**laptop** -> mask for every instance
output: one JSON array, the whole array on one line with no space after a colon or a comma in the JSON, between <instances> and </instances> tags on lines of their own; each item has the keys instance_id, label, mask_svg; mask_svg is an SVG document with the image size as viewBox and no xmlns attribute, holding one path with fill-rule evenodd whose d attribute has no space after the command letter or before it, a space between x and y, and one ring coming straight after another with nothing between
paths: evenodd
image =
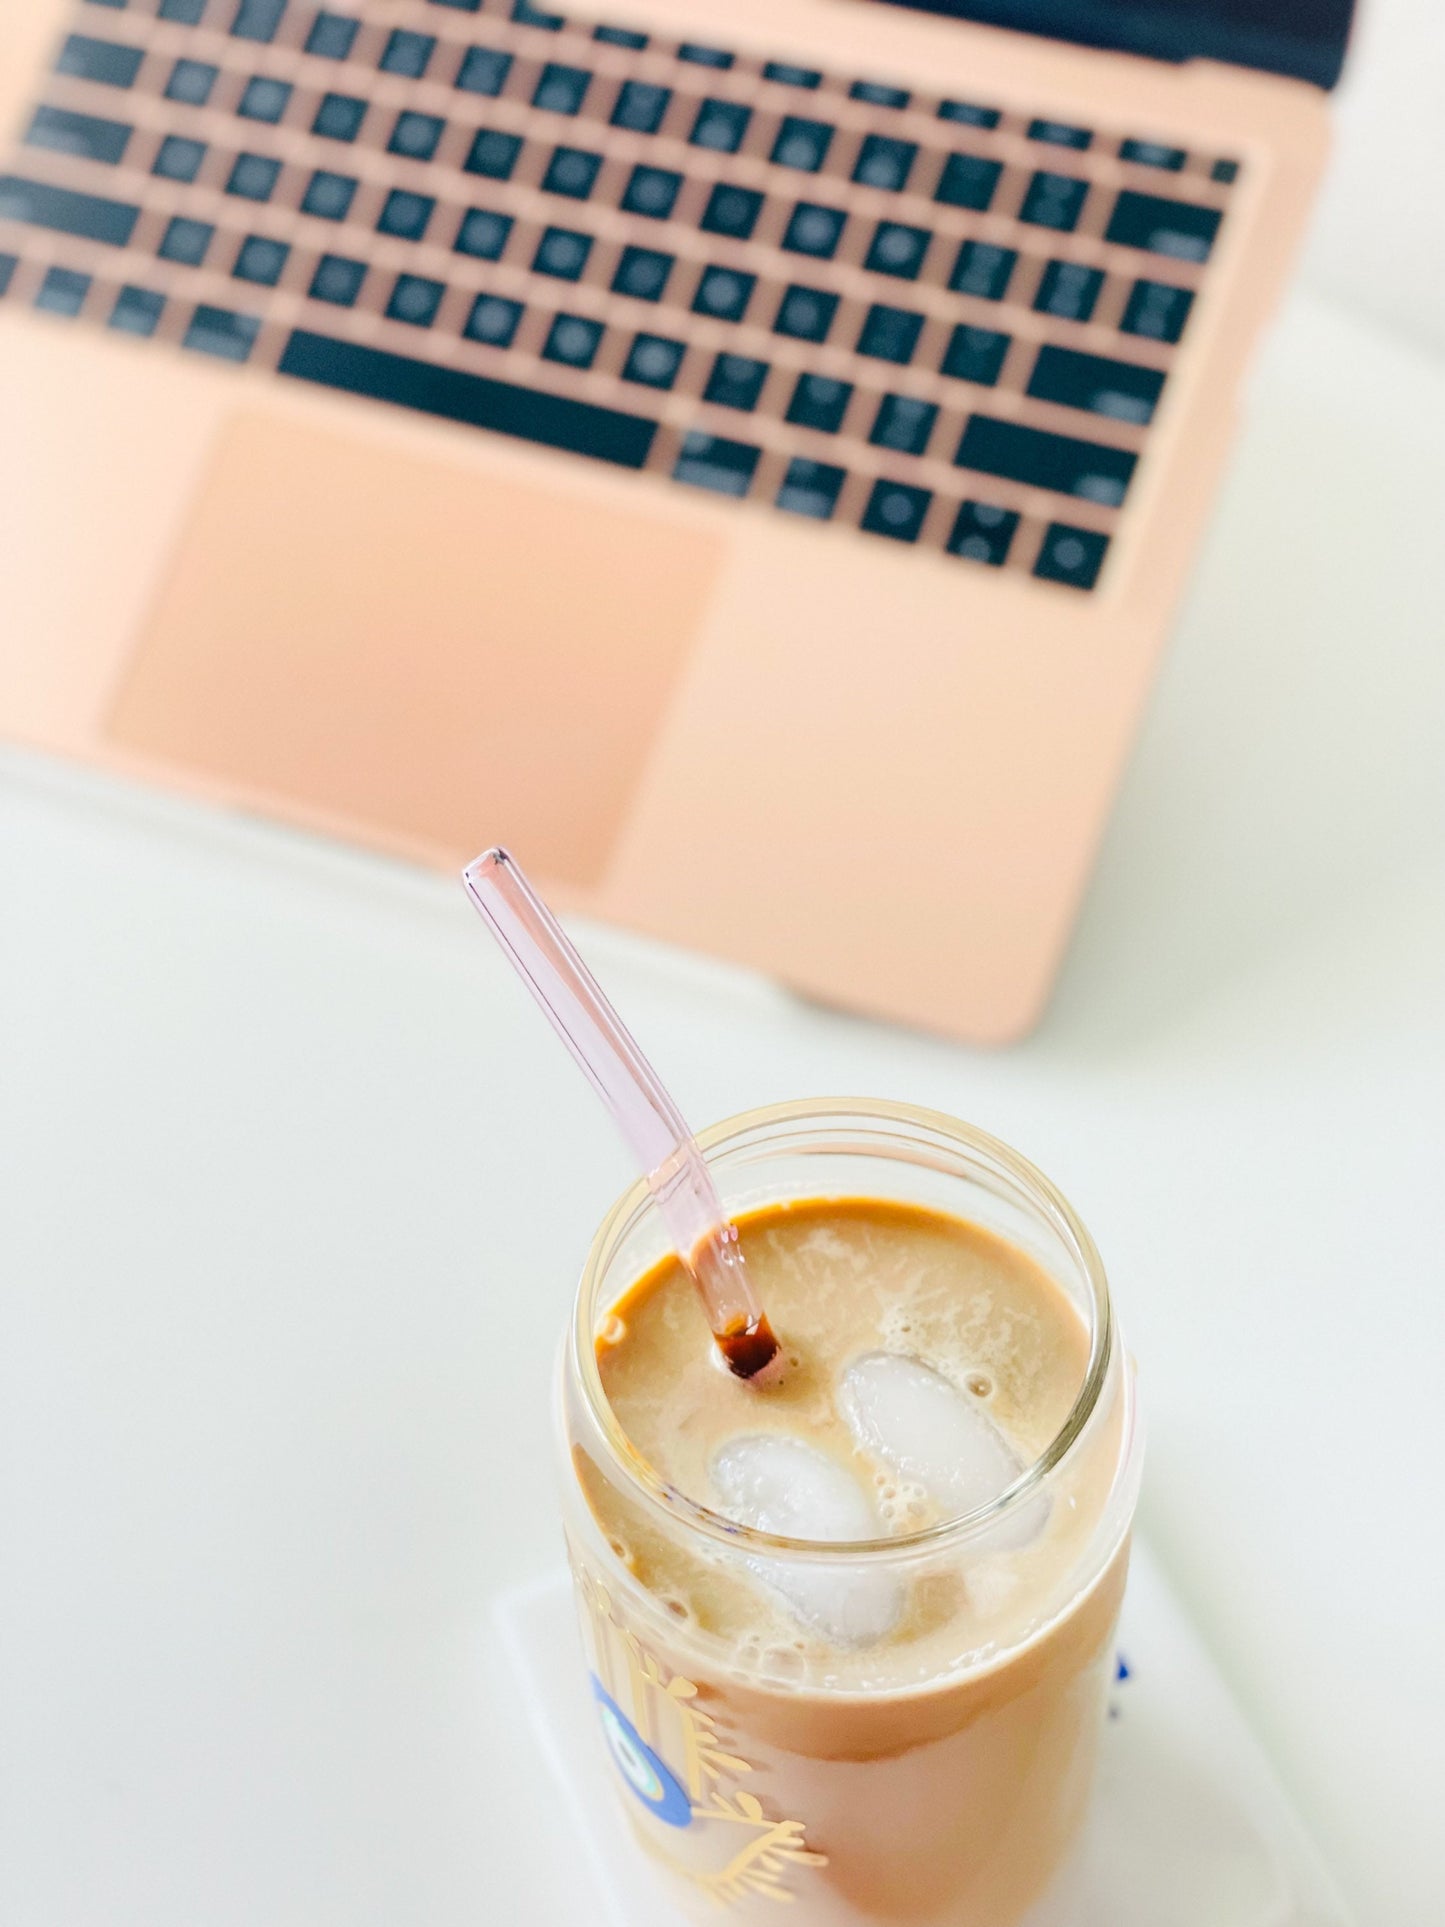
<instances>
[{"instance_id":1,"label":"laptop","mask_svg":"<svg viewBox=\"0 0 1445 1927\"><path fill-rule=\"evenodd\" d=\"M1287 273L1320 168L1351 0L938 0L932 8L832 0L468 0L26 0L0 24L0 389L1 729L18 740L425 863L454 868L487 842L509 843L562 905L759 967L815 998L969 1040L1016 1038L1042 1010L1230 444L1242 373Z\"/></svg>"}]
</instances>

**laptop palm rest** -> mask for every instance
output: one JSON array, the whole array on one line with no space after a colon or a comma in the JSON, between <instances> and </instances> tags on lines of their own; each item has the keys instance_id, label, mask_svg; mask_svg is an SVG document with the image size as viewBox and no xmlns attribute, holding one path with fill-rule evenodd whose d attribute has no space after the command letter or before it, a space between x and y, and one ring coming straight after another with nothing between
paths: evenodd
<instances>
[{"instance_id":1,"label":"laptop palm rest","mask_svg":"<svg viewBox=\"0 0 1445 1927\"><path fill-rule=\"evenodd\" d=\"M256 413L235 419L224 433L106 722L109 740L146 760L211 777L221 790L400 845L460 855L494 839L514 843L538 871L584 888L600 880L671 688L707 608L727 544L701 529L282 419Z\"/></svg>"}]
</instances>

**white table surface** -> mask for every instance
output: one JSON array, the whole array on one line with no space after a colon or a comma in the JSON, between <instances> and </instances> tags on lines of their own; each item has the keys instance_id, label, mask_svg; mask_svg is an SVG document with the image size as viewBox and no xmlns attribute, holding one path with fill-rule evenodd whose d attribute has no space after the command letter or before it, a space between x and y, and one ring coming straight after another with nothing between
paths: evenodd
<instances>
[{"instance_id":1,"label":"white table surface","mask_svg":"<svg viewBox=\"0 0 1445 1927\"><path fill-rule=\"evenodd\" d=\"M545 1398L553 1344L589 1233L628 1171L605 1126L452 883L7 751L0 768L0 1913L6 1927L442 1927L562 1921L542 1765L500 1738L511 1689L485 1645L492 1598L557 1559ZM1300 298L1271 339L1242 447L1051 1015L1034 1040L1003 1056L960 1049L813 1009L751 976L591 927L585 947L696 1122L803 1093L880 1093L962 1113L1012 1140L1059 1180L1098 1235L1142 1370L1151 1431L1144 1522L1365 1927L1437 1927L1445 1912L1439 1797L1445 1786L1445 1546L1438 1499L1445 1441L1442 1179L1445 630L1445 379L1436 365Z\"/></svg>"}]
</instances>

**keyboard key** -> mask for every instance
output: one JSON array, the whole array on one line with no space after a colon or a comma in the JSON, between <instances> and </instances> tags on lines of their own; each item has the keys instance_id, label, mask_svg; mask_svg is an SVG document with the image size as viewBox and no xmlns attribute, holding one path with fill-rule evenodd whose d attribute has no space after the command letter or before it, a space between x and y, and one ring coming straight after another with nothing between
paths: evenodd
<instances>
[{"instance_id":1,"label":"keyboard key","mask_svg":"<svg viewBox=\"0 0 1445 1927\"><path fill-rule=\"evenodd\" d=\"M281 162L273 158L243 151L236 159L225 186L226 193L258 202L269 200L281 171Z\"/></svg>"},{"instance_id":2,"label":"keyboard key","mask_svg":"<svg viewBox=\"0 0 1445 1927\"><path fill-rule=\"evenodd\" d=\"M646 134L654 134L662 121L672 98L672 90L663 86L628 80L620 89L611 117L611 124L617 127Z\"/></svg>"},{"instance_id":3,"label":"keyboard key","mask_svg":"<svg viewBox=\"0 0 1445 1927\"><path fill-rule=\"evenodd\" d=\"M853 83L848 90L851 98L870 104L905 110L911 102L911 94L906 90L878 83L859 80Z\"/></svg>"},{"instance_id":4,"label":"keyboard key","mask_svg":"<svg viewBox=\"0 0 1445 1927\"><path fill-rule=\"evenodd\" d=\"M1018 260L1017 251L989 243L969 241L962 245L949 279L949 288L956 292L993 301L1002 300Z\"/></svg>"},{"instance_id":5,"label":"keyboard key","mask_svg":"<svg viewBox=\"0 0 1445 1927\"><path fill-rule=\"evenodd\" d=\"M1033 119L1028 128L1029 138L1037 142L1084 151L1091 146L1094 136L1090 130L1046 119Z\"/></svg>"},{"instance_id":6,"label":"keyboard key","mask_svg":"<svg viewBox=\"0 0 1445 1927\"><path fill-rule=\"evenodd\" d=\"M752 109L736 102L709 98L702 101L689 138L691 144L718 152L736 153L741 145L752 117Z\"/></svg>"},{"instance_id":7,"label":"keyboard key","mask_svg":"<svg viewBox=\"0 0 1445 1927\"><path fill-rule=\"evenodd\" d=\"M266 286L276 286L290 252L289 245L267 237L250 235L241 243L232 270L233 277Z\"/></svg>"},{"instance_id":8,"label":"keyboard key","mask_svg":"<svg viewBox=\"0 0 1445 1927\"><path fill-rule=\"evenodd\" d=\"M143 57L141 49L82 34L70 34L61 47L55 70L61 74L124 89L133 85Z\"/></svg>"},{"instance_id":9,"label":"keyboard key","mask_svg":"<svg viewBox=\"0 0 1445 1927\"><path fill-rule=\"evenodd\" d=\"M1174 344L1180 340L1194 299L1191 291L1168 284L1142 279L1135 282L1120 324L1121 332Z\"/></svg>"},{"instance_id":10,"label":"keyboard key","mask_svg":"<svg viewBox=\"0 0 1445 1927\"><path fill-rule=\"evenodd\" d=\"M33 306L38 310L72 318L79 314L92 284L92 279L89 275L56 266L49 269L34 298Z\"/></svg>"},{"instance_id":11,"label":"keyboard key","mask_svg":"<svg viewBox=\"0 0 1445 1927\"><path fill-rule=\"evenodd\" d=\"M869 135L864 139L852 179L860 184L893 191L901 191L905 188L918 154L917 143L876 135Z\"/></svg>"},{"instance_id":12,"label":"keyboard key","mask_svg":"<svg viewBox=\"0 0 1445 1927\"><path fill-rule=\"evenodd\" d=\"M207 0L161 0L157 12L160 19L187 25L197 25L201 19Z\"/></svg>"},{"instance_id":13,"label":"keyboard key","mask_svg":"<svg viewBox=\"0 0 1445 1927\"><path fill-rule=\"evenodd\" d=\"M731 52L695 43L685 43L679 46L677 57L683 61L720 70L730 69L735 63L735 57Z\"/></svg>"},{"instance_id":14,"label":"keyboard key","mask_svg":"<svg viewBox=\"0 0 1445 1927\"><path fill-rule=\"evenodd\" d=\"M962 324L954 328L940 370L949 376L981 385L992 385L996 383L1011 341L1009 334Z\"/></svg>"},{"instance_id":15,"label":"keyboard key","mask_svg":"<svg viewBox=\"0 0 1445 1927\"><path fill-rule=\"evenodd\" d=\"M230 29L231 36L265 43L274 37L285 9L286 0L239 0Z\"/></svg>"},{"instance_id":16,"label":"keyboard key","mask_svg":"<svg viewBox=\"0 0 1445 1927\"><path fill-rule=\"evenodd\" d=\"M444 284L430 278L404 273L396 277L385 311L386 317L427 329L433 324L445 292Z\"/></svg>"},{"instance_id":17,"label":"keyboard key","mask_svg":"<svg viewBox=\"0 0 1445 1927\"><path fill-rule=\"evenodd\" d=\"M922 267L933 237L928 230L892 222L881 222L876 230L864 265L870 270L909 280L916 279Z\"/></svg>"},{"instance_id":18,"label":"keyboard key","mask_svg":"<svg viewBox=\"0 0 1445 1927\"><path fill-rule=\"evenodd\" d=\"M445 128L445 121L440 117L409 110L398 113L388 144L387 152L423 161L432 160Z\"/></svg>"},{"instance_id":19,"label":"keyboard key","mask_svg":"<svg viewBox=\"0 0 1445 1927\"><path fill-rule=\"evenodd\" d=\"M1118 195L1105 235L1107 241L1188 261L1201 262L1208 258L1222 217L1219 210L1197 204L1124 190Z\"/></svg>"},{"instance_id":20,"label":"keyboard key","mask_svg":"<svg viewBox=\"0 0 1445 1927\"><path fill-rule=\"evenodd\" d=\"M33 306L38 310L72 318L79 314L92 283L89 275L58 267L50 267L34 299Z\"/></svg>"},{"instance_id":21,"label":"keyboard key","mask_svg":"<svg viewBox=\"0 0 1445 1927\"><path fill-rule=\"evenodd\" d=\"M219 72L218 68L210 63L189 59L178 59L172 68L165 90L165 98L180 103L192 105L205 105Z\"/></svg>"},{"instance_id":22,"label":"keyboard key","mask_svg":"<svg viewBox=\"0 0 1445 1927\"><path fill-rule=\"evenodd\" d=\"M554 319L542 351L543 358L569 366L585 369L591 366L599 349L605 330L601 322L588 318L561 313Z\"/></svg>"},{"instance_id":23,"label":"keyboard key","mask_svg":"<svg viewBox=\"0 0 1445 1927\"><path fill-rule=\"evenodd\" d=\"M1133 452L1047 432L983 415L973 415L967 424L954 459L956 465L1004 477L1028 485L1077 496L1111 506L1122 503L1138 459Z\"/></svg>"},{"instance_id":24,"label":"keyboard key","mask_svg":"<svg viewBox=\"0 0 1445 1927\"><path fill-rule=\"evenodd\" d=\"M498 260L503 255L514 224L512 216L470 207L462 217L453 246L455 252L486 260Z\"/></svg>"},{"instance_id":25,"label":"keyboard key","mask_svg":"<svg viewBox=\"0 0 1445 1927\"><path fill-rule=\"evenodd\" d=\"M786 250L828 260L835 253L848 218L842 211L806 202L799 202L790 217L781 245Z\"/></svg>"},{"instance_id":26,"label":"keyboard key","mask_svg":"<svg viewBox=\"0 0 1445 1927\"><path fill-rule=\"evenodd\" d=\"M1238 177L1239 165L1236 161L1228 159L1220 159L1213 164L1210 171L1210 177L1213 181L1224 184L1232 184Z\"/></svg>"},{"instance_id":27,"label":"keyboard key","mask_svg":"<svg viewBox=\"0 0 1445 1927\"><path fill-rule=\"evenodd\" d=\"M495 97L501 94L512 65L513 55L499 50L474 45L468 48L460 65L454 84L457 89L488 97Z\"/></svg>"},{"instance_id":28,"label":"keyboard key","mask_svg":"<svg viewBox=\"0 0 1445 1927\"><path fill-rule=\"evenodd\" d=\"M1184 150L1152 142L1135 139L1126 139L1120 143L1119 154L1124 160L1158 169L1177 172L1183 169L1187 156Z\"/></svg>"},{"instance_id":29,"label":"keyboard key","mask_svg":"<svg viewBox=\"0 0 1445 1927\"><path fill-rule=\"evenodd\" d=\"M828 377L804 373L798 380L786 414L789 423L828 433L838 433L853 392L852 384Z\"/></svg>"},{"instance_id":30,"label":"keyboard key","mask_svg":"<svg viewBox=\"0 0 1445 1927\"><path fill-rule=\"evenodd\" d=\"M305 43L305 52L338 61L348 59L360 22L353 17L323 11L317 14Z\"/></svg>"},{"instance_id":31,"label":"keyboard key","mask_svg":"<svg viewBox=\"0 0 1445 1927\"><path fill-rule=\"evenodd\" d=\"M797 284L791 284L784 293L773 324L773 331L781 335L817 343L824 341L830 329L839 304L839 295Z\"/></svg>"},{"instance_id":32,"label":"keyboard key","mask_svg":"<svg viewBox=\"0 0 1445 1927\"><path fill-rule=\"evenodd\" d=\"M703 271L692 305L693 311L733 322L742 321L756 284L756 275L713 265Z\"/></svg>"},{"instance_id":33,"label":"keyboard key","mask_svg":"<svg viewBox=\"0 0 1445 1927\"><path fill-rule=\"evenodd\" d=\"M474 302L463 331L467 338L504 349L511 345L524 311L521 302L494 295L480 294Z\"/></svg>"},{"instance_id":34,"label":"keyboard key","mask_svg":"<svg viewBox=\"0 0 1445 1927\"><path fill-rule=\"evenodd\" d=\"M856 345L857 353L903 365L907 364L912 358L924 320L923 314L876 303L866 317Z\"/></svg>"},{"instance_id":35,"label":"keyboard key","mask_svg":"<svg viewBox=\"0 0 1445 1927\"><path fill-rule=\"evenodd\" d=\"M165 304L161 294L127 283L119 290L107 325L118 331L144 337L150 337L158 326Z\"/></svg>"},{"instance_id":36,"label":"keyboard key","mask_svg":"<svg viewBox=\"0 0 1445 1927\"><path fill-rule=\"evenodd\" d=\"M1047 344L1040 348L1027 389L1030 396L1114 419L1141 424L1151 422L1165 378L1161 371L1130 363Z\"/></svg>"},{"instance_id":37,"label":"keyboard key","mask_svg":"<svg viewBox=\"0 0 1445 1927\"><path fill-rule=\"evenodd\" d=\"M368 103L364 99L329 92L323 97L312 124L312 131L320 136L344 142L351 142L356 139L366 115Z\"/></svg>"},{"instance_id":38,"label":"keyboard key","mask_svg":"<svg viewBox=\"0 0 1445 1927\"><path fill-rule=\"evenodd\" d=\"M932 500L931 491L880 478L872 489L860 526L866 531L908 543L916 542Z\"/></svg>"},{"instance_id":39,"label":"keyboard key","mask_svg":"<svg viewBox=\"0 0 1445 1927\"><path fill-rule=\"evenodd\" d=\"M510 178L522 149L523 143L521 137L489 129L481 129L476 135L463 165L467 172L499 180L506 180Z\"/></svg>"},{"instance_id":40,"label":"keyboard key","mask_svg":"<svg viewBox=\"0 0 1445 1927\"><path fill-rule=\"evenodd\" d=\"M334 221L345 220L359 183L356 178L325 170L317 170L312 176L301 203L303 213Z\"/></svg>"},{"instance_id":41,"label":"keyboard key","mask_svg":"<svg viewBox=\"0 0 1445 1927\"><path fill-rule=\"evenodd\" d=\"M532 271L574 282L579 280L586 266L593 244L593 238L587 234L558 227L549 227L544 232L538 244L532 263Z\"/></svg>"},{"instance_id":42,"label":"keyboard key","mask_svg":"<svg viewBox=\"0 0 1445 1927\"><path fill-rule=\"evenodd\" d=\"M821 72L779 62L767 62L763 68L763 78L799 88L814 90L821 86L822 76Z\"/></svg>"},{"instance_id":43,"label":"keyboard key","mask_svg":"<svg viewBox=\"0 0 1445 1927\"><path fill-rule=\"evenodd\" d=\"M676 258L668 253L633 246L624 250L612 282L612 291L644 300L657 301L661 299Z\"/></svg>"},{"instance_id":44,"label":"keyboard key","mask_svg":"<svg viewBox=\"0 0 1445 1927\"><path fill-rule=\"evenodd\" d=\"M881 403L868 440L875 445L914 455L924 454L938 416L938 406L910 397L888 394Z\"/></svg>"},{"instance_id":45,"label":"keyboard key","mask_svg":"<svg viewBox=\"0 0 1445 1927\"><path fill-rule=\"evenodd\" d=\"M544 190L561 196L585 201L591 193L602 164L602 154L570 147L557 147L549 163L542 184Z\"/></svg>"},{"instance_id":46,"label":"keyboard key","mask_svg":"<svg viewBox=\"0 0 1445 1927\"><path fill-rule=\"evenodd\" d=\"M54 231L63 232L115 246L127 246L140 211L137 205L56 187L19 176L0 176L0 216Z\"/></svg>"},{"instance_id":47,"label":"keyboard key","mask_svg":"<svg viewBox=\"0 0 1445 1927\"><path fill-rule=\"evenodd\" d=\"M589 89L592 77L590 71L558 63L549 63L544 68L532 97L532 104L539 109L571 116L579 113Z\"/></svg>"},{"instance_id":48,"label":"keyboard key","mask_svg":"<svg viewBox=\"0 0 1445 1927\"><path fill-rule=\"evenodd\" d=\"M240 363L247 360L259 330L259 320L255 317L207 305L197 305L181 343L187 349Z\"/></svg>"},{"instance_id":49,"label":"keyboard key","mask_svg":"<svg viewBox=\"0 0 1445 1927\"><path fill-rule=\"evenodd\" d=\"M124 154L133 130L131 125L110 119L43 106L35 110L24 141L29 146L78 156L106 164L118 164Z\"/></svg>"},{"instance_id":50,"label":"keyboard key","mask_svg":"<svg viewBox=\"0 0 1445 1927\"><path fill-rule=\"evenodd\" d=\"M15 270L19 264L19 257L10 252L0 252L0 298L8 291Z\"/></svg>"},{"instance_id":51,"label":"keyboard key","mask_svg":"<svg viewBox=\"0 0 1445 1927\"><path fill-rule=\"evenodd\" d=\"M948 553L998 568L1005 562L1020 520L1019 515L995 505L966 500L961 505L946 544Z\"/></svg>"},{"instance_id":52,"label":"keyboard key","mask_svg":"<svg viewBox=\"0 0 1445 1927\"><path fill-rule=\"evenodd\" d=\"M660 220L669 218L682 184L682 174L661 168L641 165L634 168L620 203L623 210Z\"/></svg>"},{"instance_id":53,"label":"keyboard key","mask_svg":"<svg viewBox=\"0 0 1445 1927\"><path fill-rule=\"evenodd\" d=\"M594 29L593 36L594 40L606 44L614 45L631 50L644 50L648 44L648 36L642 33L610 26L599 26Z\"/></svg>"},{"instance_id":54,"label":"keyboard key","mask_svg":"<svg viewBox=\"0 0 1445 1927\"><path fill-rule=\"evenodd\" d=\"M152 169L156 176L188 183L194 181L207 151L206 142L169 135L162 142Z\"/></svg>"},{"instance_id":55,"label":"keyboard key","mask_svg":"<svg viewBox=\"0 0 1445 1927\"><path fill-rule=\"evenodd\" d=\"M776 500L778 508L820 520L831 519L846 475L842 468L802 458L796 458L790 462Z\"/></svg>"},{"instance_id":56,"label":"keyboard key","mask_svg":"<svg viewBox=\"0 0 1445 1927\"><path fill-rule=\"evenodd\" d=\"M1002 170L1002 163L963 153L952 153L945 164L934 197L939 203L980 211L986 210L992 201Z\"/></svg>"},{"instance_id":57,"label":"keyboard key","mask_svg":"<svg viewBox=\"0 0 1445 1927\"><path fill-rule=\"evenodd\" d=\"M1033 573L1036 577L1083 589L1092 588L1098 576L1108 545L1108 537L1098 532L1074 528L1064 524L1052 523L1047 530Z\"/></svg>"},{"instance_id":58,"label":"keyboard key","mask_svg":"<svg viewBox=\"0 0 1445 1927\"><path fill-rule=\"evenodd\" d=\"M1103 271L1071 262L1051 260L1046 268L1033 304L1035 310L1063 319L1086 321L1091 317L1104 283Z\"/></svg>"},{"instance_id":59,"label":"keyboard key","mask_svg":"<svg viewBox=\"0 0 1445 1927\"><path fill-rule=\"evenodd\" d=\"M763 206L764 197L761 193L720 182L711 193L699 226L705 231L742 239L750 237Z\"/></svg>"},{"instance_id":60,"label":"keyboard key","mask_svg":"<svg viewBox=\"0 0 1445 1927\"><path fill-rule=\"evenodd\" d=\"M774 163L801 171L816 172L822 167L836 129L826 123L794 116L784 118L770 156Z\"/></svg>"},{"instance_id":61,"label":"keyboard key","mask_svg":"<svg viewBox=\"0 0 1445 1927\"><path fill-rule=\"evenodd\" d=\"M760 457L760 450L753 446L698 432L692 432L685 437L679 457L673 471L674 478L685 483L740 498L747 494Z\"/></svg>"},{"instance_id":62,"label":"keyboard key","mask_svg":"<svg viewBox=\"0 0 1445 1927\"><path fill-rule=\"evenodd\" d=\"M724 353L716 356L704 393L704 399L709 402L747 412L755 408L770 368L766 362L738 355Z\"/></svg>"},{"instance_id":63,"label":"keyboard key","mask_svg":"<svg viewBox=\"0 0 1445 1927\"><path fill-rule=\"evenodd\" d=\"M344 307L353 306L359 294L367 273L366 264L358 260L325 253L320 259L308 291L311 297Z\"/></svg>"},{"instance_id":64,"label":"keyboard key","mask_svg":"<svg viewBox=\"0 0 1445 1927\"><path fill-rule=\"evenodd\" d=\"M1034 173L1018 216L1024 223L1070 233L1076 226L1088 195L1089 185L1085 180L1046 171Z\"/></svg>"},{"instance_id":65,"label":"keyboard key","mask_svg":"<svg viewBox=\"0 0 1445 1927\"><path fill-rule=\"evenodd\" d=\"M255 76L248 82L236 111L240 116L271 124L279 123L294 90L290 83L263 76Z\"/></svg>"},{"instance_id":66,"label":"keyboard key","mask_svg":"<svg viewBox=\"0 0 1445 1927\"><path fill-rule=\"evenodd\" d=\"M640 332L634 339L622 372L622 379L664 390L672 388L686 351L685 344L676 340Z\"/></svg>"},{"instance_id":67,"label":"keyboard key","mask_svg":"<svg viewBox=\"0 0 1445 1927\"><path fill-rule=\"evenodd\" d=\"M379 70L408 78L419 78L424 76L437 44L435 36L395 28L391 33L379 62Z\"/></svg>"},{"instance_id":68,"label":"keyboard key","mask_svg":"<svg viewBox=\"0 0 1445 1927\"><path fill-rule=\"evenodd\" d=\"M413 241L423 240L436 204L434 197L399 189L390 191L377 222L378 232Z\"/></svg>"},{"instance_id":69,"label":"keyboard key","mask_svg":"<svg viewBox=\"0 0 1445 1927\"><path fill-rule=\"evenodd\" d=\"M513 0L512 17L514 22L547 31L559 32L565 23L562 15L544 11L531 4L529 0Z\"/></svg>"},{"instance_id":70,"label":"keyboard key","mask_svg":"<svg viewBox=\"0 0 1445 1927\"><path fill-rule=\"evenodd\" d=\"M945 121L988 129L997 127L1001 118L1000 111L973 103L956 100L944 100L939 105L937 117Z\"/></svg>"}]
</instances>

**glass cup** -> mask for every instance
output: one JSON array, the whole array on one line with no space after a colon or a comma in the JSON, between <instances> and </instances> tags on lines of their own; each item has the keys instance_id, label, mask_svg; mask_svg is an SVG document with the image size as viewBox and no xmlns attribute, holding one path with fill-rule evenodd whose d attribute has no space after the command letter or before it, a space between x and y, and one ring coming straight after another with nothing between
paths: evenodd
<instances>
[{"instance_id":1,"label":"glass cup","mask_svg":"<svg viewBox=\"0 0 1445 1927\"><path fill-rule=\"evenodd\" d=\"M602 1392L594 1338L615 1303L670 1250L646 1184L632 1186L600 1226L583 1272L561 1366L564 1519L594 1703L617 1773L621 1807L685 1913L700 1920L775 1921L780 1899L797 1927L883 1922L920 1927L1033 1927L1065 1903L1103 1719L1141 1462L1134 1389L1098 1255L1086 1230L1047 1178L1000 1142L943 1115L874 1100L815 1100L760 1109L717 1126L700 1138L730 1216L791 1199L864 1198L923 1206L980 1224L1022 1248L1070 1296L1087 1330L1090 1350L1073 1405L1056 1436L1007 1491L983 1507L902 1536L868 1542L801 1542L742 1527L673 1490L627 1441ZM1036 1561L1016 1618L996 1602L981 1646L961 1618L957 1654L916 1678L894 1652L875 1684L810 1675L793 1645L725 1642L646 1589L624 1561L616 1521L634 1549L657 1535L714 1566L736 1561L749 1576L805 1567L814 1586L872 1571L911 1587L953 1583L1008 1558ZM1025 1546L1045 1497L1079 1523L1061 1555L1054 1534Z\"/></svg>"}]
</instances>

